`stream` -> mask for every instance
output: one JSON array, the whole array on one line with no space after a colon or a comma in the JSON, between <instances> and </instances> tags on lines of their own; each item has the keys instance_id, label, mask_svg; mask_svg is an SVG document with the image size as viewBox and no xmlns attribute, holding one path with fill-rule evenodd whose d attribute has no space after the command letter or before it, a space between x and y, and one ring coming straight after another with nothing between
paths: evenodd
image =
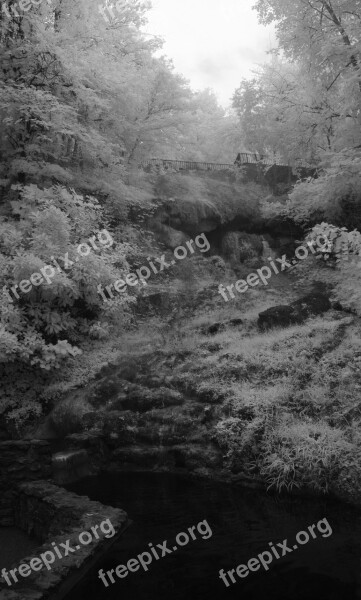
<instances>
[{"instance_id":1,"label":"stream","mask_svg":"<svg viewBox=\"0 0 361 600\"><path fill-rule=\"evenodd\" d=\"M351 507L323 497L314 499L274 496L263 492L206 481L196 481L168 473L129 472L117 474L105 474L68 485L67 489L101 502L124 509L133 523L125 533L80 583L66 596L66 600L221 600L228 598L244 598L248 600L346 600L361 599L360 561L361 553L361 513ZM235 574L236 583L226 587L219 577L219 569L230 570L269 549L269 541L276 545L286 539L292 549L298 531L307 531L308 526L317 523L325 517L332 529L332 534L324 538L316 527L317 537L282 557L274 559L267 572L262 568L241 579ZM213 533L207 540L195 529L197 539L158 560L153 559L147 572L141 568L121 579L114 574L115 583L106 588L98 577L98 569L108 571L149 550L149 542L155 547L167 539L169 548L173 548L176 535L206 519Z\"/></svg>"}]
</instances>

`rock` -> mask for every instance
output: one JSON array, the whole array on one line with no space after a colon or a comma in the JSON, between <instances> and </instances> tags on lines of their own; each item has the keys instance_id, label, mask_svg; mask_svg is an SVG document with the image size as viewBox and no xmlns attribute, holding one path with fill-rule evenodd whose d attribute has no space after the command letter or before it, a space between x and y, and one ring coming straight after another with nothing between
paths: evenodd
<instances>
[{"instance_id":1,"label":"rock","mask_svg":"<svg viewBox=\"0 0 361 600\"><path fill-rule=\"evenodd\" d=\"M290 306L295 307L305 318L311 315L316 315L321 314L331 309L331 303L327 295L320 293L312 293L290 304Z\"/></svg>"},{"instance_id":2,"label":"rock","mask_svg":"<svg viewBox=\"0 0 361 600\"><path fill-rule=\"evenodd\" d=\"M243 320L239 318L234 318L227 322L228 325L235 326L233 327L239 326L243 324Z\"/></svg>"},{"instance_id":3,"label":"rock","mask_svg":"<svg viewBox=\"0 0 361 600\"><path fill-rule=\"evenodd\" d=\"M91 531L106 518L110 521L115 534L112 540L96 535L90 545L84 542L82 546L75 547L77 553L69 555L62 553L62 560L55 560L48 571L44 570L40 575L34 571L29 574L29 579L9 590L5 589L5 584L0 583L0 596L2 600L39 600L56 596L63 587L68 589L73 585L72 578L75 572L86 573L92 563L99 559L100 555L108 550L111 545L123 532L129 523L125 511L95 502L67 491L46 481L37 481L30 483L23 483L17 487L14 493L14 521L2 521L4 525L15 526L34 536L39 541L39 545L33 552L33 556L40 556L46 551L52 550L51 542L60 546L65 540L69 540L69 548L74 548L80 532ZM29 564L32 557L23 556L21 563Z\"/></svg>"},{"instance_id":4,"label":"rock","mask_svg":"<svg viewBox=\"0 0 361 600\"><path fill-rule=\"evenodd\" d=\"M106 413L105 412L103 425L102 429L103 433L106 437L110 437L116 433L118 437L113 439L118 439L118 445L128 445L134 442L134 432L136 429L137 420L135 415L130 411L122 412L114 410Z\"/></svg>"},{"instance_id":5,"label":"rock","mask_svg":"<svg viewBox=\"0 0 361 600\"><path fill-rule=\"evenodd\" d=\"M237 327L243 324L243 320L239 318L235 318L224 322L216 322L211 325L204 326L201 328L201 332L205 335L214 335L220 332L225 330L228 327Z\"/></svg>"},{"instance_id":6,"label":"rock","mask_svg":"<svg viewBox=\"0 0 361 600\"><path fill-rule=\"evenodd\" d=\"M121 393L117 394L116 398L108 401L107 404L107 410L110 411L120 411L124 409L124 404L127 400L128 396L126 392L119 392Z\"/></svg>"},{"instance_id":7,"label":"rock","mask_svg":"<svg viewBox=\"0 0 361 600\"><path fill-rule=\"evenodd\" d=\"M161 387L158 389L151 389L141 385L130 383L126 394L123 392L118 395L116 399L112 400L110 408L124 411L127 410L135 412L146 412L155 408L165 408L171 406L177 406L184 403L184 399L181 393L166 387Z\"/></svg>"},{"instance_id":8,"label":"rock","mask_svg":"<svg viewBox=\"0 0 361 600\"><path fill-rule=\"evenodd\" d=\"M225 323L217 322L213 324L204 328L202 332L206 335L214 335L225 329Z\"/></svg>"},{"instance_id":9,"label":"rock","mask_svg":"<svg viewBox=\"0 0 361 600\"><path fill-rule=\"evenodd\" d=\"M188 240L189 242L189 237L181 231L179 231L163 223L156 223L154 228L158 237L158 241L166 247L173 250L181 245L185 245Z\"/></svg>"},{"instance_id":10,"label":"rock","mask_svg":"<svg viewBox=\"0 0 361 600\"><path fill-rule=\"evenodd\" d=\"M289 326L293 324L298 324L302 323L303 319L299 311L293 309L293 307L286 305L279 305L266 310L260 313L258 319L258 325L261 330L265 330L274 327L285 327Z\"/></svg>"},{"instance_id":11,"label":"rock","mask_svg":"<svg viewBox=\"0 0 361 600\"><path fill-rule=\"evenodd\" d=\"M203 447L188 444L183 446L181 445L172 449L176 467L185 468L190 471L194 471L201 467L207 467L213 469L220 469L223 465L222 452L217 447L212 444L208 444Z\"/></svg>"},{"instance_id":12,"label":"rock","mask_svg":"<svg viewBox=\"0 0 361 600\"><path fill-rule=\"evenodd\" d=\"M222 240L222 252L227 258L235 260L238 262L244 262L244 261L261 257L263 253L263 248L262 237L254 234L249 234L245 232L234 231L232 232L227 232Z\"/></svg>"},{"instance_id":13,"label":"rock","mask_svg":"<svg viewBox=\"0 0 361 600\"><path fill-rule=\"evenodd\" d=\"M279 305L266 310L259 314L258 321L258 325L261 330L265 330L274 327L286 327L295 324L300 324L306 320L309 316L321 314L327 311L332 307L329 299L325 294L317 293L312 293L288 305Z\"/></svg>"},{"instance_id":14,"label":"rock","mask_svg":"<svg viewBox=\"0 0 361 600\"><path fill-rule=\"evenodd\" d=\"M191 171L180 173L159 174L154 180L153 197L159 201L159 207L148 221L147 227L156 233L160 225L166 225L193 238L201 232L207 233L227 224L232 223L238 218L243 229L253 229L262 222L259 203L269 192L269 188L265 185L237 181L233 166L231 171Z\"/></svg>"}]
</instances>

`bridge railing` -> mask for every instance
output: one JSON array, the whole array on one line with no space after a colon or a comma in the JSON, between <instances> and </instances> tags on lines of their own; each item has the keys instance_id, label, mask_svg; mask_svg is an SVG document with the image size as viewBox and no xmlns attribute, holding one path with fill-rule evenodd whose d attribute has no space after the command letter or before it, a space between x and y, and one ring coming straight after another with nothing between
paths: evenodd
<instances>
[{"instance_id":1,"label":"bridge railing","mask_svg":"<svg viewBox=\"0 0 361 600\"><path fill-rule=\"evenodd\" d=\"M177 169L194 170L217 170L234 169L235 165L231 163L214 163L208 162L186 161L180 160L158 159L149 159L141 162L141 166L157 165L160 166L168 166L173 167Z\"/></svg>"},{"instance_id":2,"label":"bridge railing","mask_svg":"<svg viewBox=\"0 0 361 600\"><path fill-rule=\"evenodd\" d=\"M140 166L144 167L149 166L155 166L172 167L181 170L210 170L214 171L223 170L234 169L239 166L247 164L260 164L270 166L280 163L263 158L259 157L255 154L247 153L240 153L235 163L222 163L204 162L192 161L174 160L158 158L154 158L145 160L140 163Z\"/></svg>"}]
</instances>

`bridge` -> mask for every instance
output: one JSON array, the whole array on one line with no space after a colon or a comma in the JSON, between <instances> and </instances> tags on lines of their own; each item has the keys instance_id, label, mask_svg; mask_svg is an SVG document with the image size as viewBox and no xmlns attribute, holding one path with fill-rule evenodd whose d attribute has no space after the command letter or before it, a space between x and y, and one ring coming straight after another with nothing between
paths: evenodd
<instances>
[{"instance_id":1,"label":"bridge","mask_svg":"<svg viewBox=\"0 0 361 600\"><path fill-rule=\"evenodd\" d=\"M234 170L234 168L248 164L252 164L266 166L271 166L275 165L289 167L290 165L283 164L274 160L273 161L255 153L238 153L235 163L224 163L202 162L193 161L173 160L158 158L154 158L142 161L140 164L141 167L154 166L161 166L167 168L173 168L177 170L198 170L211 171Z\"/></svg>"}]
</instances>

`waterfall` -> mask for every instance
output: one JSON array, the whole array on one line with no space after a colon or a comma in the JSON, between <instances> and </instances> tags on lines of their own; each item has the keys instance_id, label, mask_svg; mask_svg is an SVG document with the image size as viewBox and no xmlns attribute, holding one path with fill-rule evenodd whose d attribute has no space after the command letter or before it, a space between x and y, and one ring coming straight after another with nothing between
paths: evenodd
<instances>
[{"instance_id":1,"label":"waterfall","mask_svg":"<svg viewBox=\"0 0 361 600\"><path fill-rule=\"evenodd\" d=\"M63 484L70 483L93 474L93 473L86 450L72 450L68 451L60 452L52 456L53 478L56 483Z\"/></svg>"},{"instance_id":2,"label":"waterfall","mask_svg":"<svg viewBox=\"0 0 361 600\"><path fill-rule=\"evenodd\" d=\"M265 239L263 236L262 238L263 252L262 257L267 259L270 258L274 259L277 258L277 255L275 251L271 248L269 244Z\"/></svg>"}]
</instances>

